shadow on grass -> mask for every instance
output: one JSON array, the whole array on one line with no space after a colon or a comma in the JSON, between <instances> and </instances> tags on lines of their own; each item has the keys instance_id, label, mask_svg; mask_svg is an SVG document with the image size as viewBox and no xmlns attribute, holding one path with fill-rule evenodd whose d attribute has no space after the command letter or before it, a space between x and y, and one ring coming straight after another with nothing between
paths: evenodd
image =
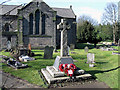
<instances>
[{"instance_id":1,"label":"shadow on grass","mask_svg":"<svg viewBox=\"0 0 120 90\"><path fill-rule=\"evenodd\" d=\"M105 64L109 62L107 62L96 62L96 64Z\"/></svg>"},{"instance_id":2,"label":"shadow on grass","mask_svg":"<svg viewBox=\"0 0 120 90\"><path fill-rule=\"evenodd\" d=\"M76 49L84 49L86 46L90 49L96 48L94 47L94 44L81 43L77 43L76 45ZM102 46L102 47L106 46L107 47L109 45L97 45L96 47L98 47Z\"/></svg>"},{"instance_id":3,"label":"shadow on grass","mask_svg":"<svg viewBox=\"0 0 120 90\"><path fill-rule=\"evenodd\" d=\"M42 54L36 54L33 56L42 56Z\"/></svg>"},{"instance_id":4,"label":"shadow on grass","mask_svg":"<svg viewBox=\"0 0 120 90\"><path fill-rule=\"evenodd\" d=\"M45 52L43 51L38 50L40 51L34 51L33 49L33 52Z\"/></svg>"},{"instance_id":5,"label":"shadow on grass","mask_svg":"<svg viewBox=\"0 0 120 90\"><path fill-rule=\"evenodd\" d=\"M98 70L86 71L86 72L90 74L96 79L97 77L96 78L95 74L108 72L116 70L120 68L120 66L117 67L109 70L102 71Z\"/></svg>"}]
</instances>

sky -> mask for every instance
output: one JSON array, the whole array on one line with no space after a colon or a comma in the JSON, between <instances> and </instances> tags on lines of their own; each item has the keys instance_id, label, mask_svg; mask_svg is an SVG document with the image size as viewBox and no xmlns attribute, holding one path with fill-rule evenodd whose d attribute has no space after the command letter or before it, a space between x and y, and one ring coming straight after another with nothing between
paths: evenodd
<instances>
[{"instance_id":1,"label":"sky","mask_svg":"<svg viewBox=\"0 0 120 90\"><path fill-rule=\"evenodd\" d=\"M72 5L72 8L75 14L77 15L77 20L80 16L85 15L89 16L98 21L99 24L101 22L101 18L103 14L104 10L105 6L106 8L107 3L113 2L113 3L117 4L120 0L42 0L45 2L51 7L67 8L70 8L70 5ZM4 4L16 5L19 5L24 3L28 3L32 0L12 0L10 1ZM0 0L0 4L1 3L5 1L8 1L6 0Z\"/></svg>"}]
</instances>

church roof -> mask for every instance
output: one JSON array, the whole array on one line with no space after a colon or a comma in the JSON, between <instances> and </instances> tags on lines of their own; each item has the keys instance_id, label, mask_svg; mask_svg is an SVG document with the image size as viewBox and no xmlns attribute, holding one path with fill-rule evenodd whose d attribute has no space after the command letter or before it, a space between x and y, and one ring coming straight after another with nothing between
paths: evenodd
<instances>
[{"instance_id":1,"label":"church roof","mask_svg":"<svg viewBox=\"0 0 120 90\"><path fill-rule=\"evenodd\" d=\"M0 5L0 15L17 15L18 11L18 9L20 9L24 6L20 5ZM57 15L58 17L71 18L75 18L76 17L72 9L73 8L51 8L55 11L57 11ZM32 0L32 2L43 2L43 0Z\"/></svg>"},{"instance_id":2,"label":"church roof","mask_svg":"<svg viewBox=\"0 0 120 90\"><path fill-rule=\"evenodd\" d=\"M20 5L0 5L0 15L17 15L18 10L17 12L17 10L22 8L22 6Z\"/></svg>"},{"instance_id":3,"label":"church roof","mask_svg":"<svg viewBox=\"0 0 120 90\"><path fill-rule=\"evenodd\" d=\"M53 8L54 11L57 11L57 15L60 17L71 18L75 18L76 16L71 8Z\"/></svg>"},{"instance_id":4,"label":"church roof","mask_svg":"<svg viewBox=\"0 0 120 90\"><path fill-rule=\"evenodd\" d=\"M39 2L40 3L45 1L42 0L33 0L30 2Z\"/></svg>"}]
</instances>

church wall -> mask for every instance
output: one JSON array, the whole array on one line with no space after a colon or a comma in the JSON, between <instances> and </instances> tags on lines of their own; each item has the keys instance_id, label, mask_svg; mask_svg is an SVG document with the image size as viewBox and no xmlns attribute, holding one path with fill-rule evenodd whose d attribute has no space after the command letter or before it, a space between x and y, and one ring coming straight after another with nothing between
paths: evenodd
<instances>
[{"instance_id":1,"label":"church wall","mask_svg":"<svg viewBox=\"0 0 120 90\"><path fill-rule=\"evenodd\" d=\"M3 48L1 49L5 49L7 47L6 43L8 42L6 41L11 41L12 48L16 46L17 42L17 36L16 32L18 31L17 22L17 16L8 15L4 15L0 17L2 17L0 20L1 24L0 28L1 30L1 37L0 35L1 39L1 42L0 40L1 44L0 46Z\"/></svg>"},{"instance_id":2,"label":"church wall","mask_svg":"<svg viewBox=\"0 0 120 90\"><path fill-rule=\"evenodd\" d=\"M32 46L33 47L44 47L45 45L54 46L55 46L56 42L55 40L56 36L56 31L55 33L56 29L55 22L53 20L54 15L54 11L48 6L44 3L43 2L41 3L37 6L37 2L33 2L29 4L26 7L19 11L19 16L23 16L23 33L24 39L23 37L24 44L29 44L29 42ZM45 33L46 34L42 35L41 21L39 26L40 27L39 30L39 34L36 35L35 32L35 14L36 10L39 10L40 12L40 17L42 12L43 13L45 14ZM32 12L33 16L33 34L31 35L29 35L29 16ZM41 16L40 19L41 20Z\"/></svg>"}]
</instances>

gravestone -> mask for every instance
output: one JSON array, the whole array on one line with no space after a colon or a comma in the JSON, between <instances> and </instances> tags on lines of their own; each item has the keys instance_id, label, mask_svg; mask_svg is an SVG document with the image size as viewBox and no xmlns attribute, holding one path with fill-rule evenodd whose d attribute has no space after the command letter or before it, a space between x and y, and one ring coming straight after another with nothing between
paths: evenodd
<instances>
[{"instance_id":1,"label":"gravestone","mask_svg":"<svg viewBox=\"0 0 120 90\"><path fill-rule=\"evenodd\" d=\"M46 46L44 52L44 59L52 59L53 57L53 52L54 48L51 46L52 47Z\"/></svg>"},{"instance_id":2,"label":"gravestone","mask_svg":"<svg viewBox=\"0 0 120 90\"><path fill-rule=\"evenodd\" d=\"M118 46L120 46L120 38L118 41Z\"/></svg>"},{"instance_id":3,"label":"gravestone","mask_svg":"<svg viewBox=\"0 0 120 90\"><path fill-rule=\"evenodd\" d=\"M92 53L88 53L87 56L87 62L85 62L89 64L89 67L94 67L95 59L94 61L95 55Z\"/></svg>"},{"instance_id":4,"label":"gravestone","mask_svg":"<svg viewBox=\"0 0 120 90\"><path fill-rule=\"evenodd\" d=\"M89 49L89 48L86 46L84 49L87 54Z\"/></svg>"},{"instance_id":5,"label":"gravestone","mask_svg":"<svg viewBox=\"0 0 120 90\"><path fill-rule=\"evenodd\" d=\"M68 47L68 57L70 54L69 53L70 49L69 45Z\"/></svg>"},{"instance_id":6,"label":"gravestone","mask_svg":"<svg viewBox=\"0 0 120 90\"><path fill-rule=\"evenodd\" d=\"M28 48L22 45L19 45L17 48L18 56L24 55L28 55Z\"/></svg>"},{"instance_id":7,"label":"gravestone","mask_svg":"<svg viewBox=\"0 0 120 90\"><path fill-rule=\"evenodd\" d=\"M70 44L70 50L74 50L75 46L74 44Z\"/></svg>"},{"instance_id":8,"label":"gravestone","mask_svg":"<svg viewBox=\"0 0 120 90\"><path fill-rule=\"evenodd\" d=\"M7 50L10 51L11 49L11 42L9 41L7 41Z\"/></svg>"}]
</instances>

